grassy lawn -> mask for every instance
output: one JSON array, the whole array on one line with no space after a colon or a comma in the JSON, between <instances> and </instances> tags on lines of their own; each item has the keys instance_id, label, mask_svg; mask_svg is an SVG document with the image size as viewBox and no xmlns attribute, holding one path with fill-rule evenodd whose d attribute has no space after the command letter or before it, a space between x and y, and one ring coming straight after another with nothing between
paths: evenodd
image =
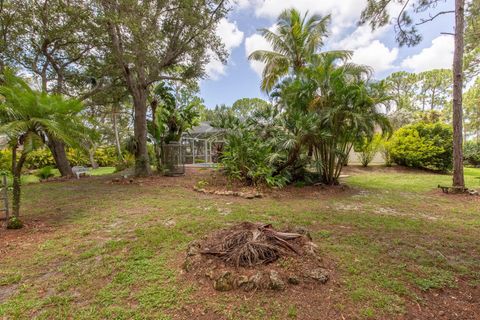
<instances>
[{"instance_id":1,"label":"grassy lawn","mask_svg":"<svg viewBox=\"0 0 480 320\"><path fill-rule=\"evenodd\" d=\"M115 172L115 167L100 167L96 169L89 168L89 175L96 176L111 174ZM41 180L33 173L34 174L22 175L21 179L23 184L37 183ZM57 169L53 169L52 172L53 172L55 177L60 177L60 173ZM11 185L12 182L10 178L7 182Z\"/></svg>"},{"instance_id":2,"label":"grassy lawn","mask_svg":"<svg viewBox=\"0 0 480 320\"><path fill-rule=\"evenodd\" d=\"M191 188L195 182L190 178L157 178L134 184L112 184L109 175L56 183L31 184L25 187L23 212L27 227L18 231L0 230L0 318L13 319L331 319L401 319L405 317L421 319L430 313L435 319L441 311L449 318L472 319L480 313L480 200L470 196L443 195L436 188L437 184L449 184L451 177L419 172L372 170L358 170L345 179L348 191L333 193L325 190L303 196L284 196L280 193L253 200L195 193ZM220 293L207 286L187 280L181 269L186 247L190 241L201 237L215 229L244 220L270 222L279 227L291 225L303 226L310 230L323 258L335 265L330 282L319 289L295 287L289 292ZM480 169L466 169L467 185L480 188Z\"/></svg>"}]
</instances>

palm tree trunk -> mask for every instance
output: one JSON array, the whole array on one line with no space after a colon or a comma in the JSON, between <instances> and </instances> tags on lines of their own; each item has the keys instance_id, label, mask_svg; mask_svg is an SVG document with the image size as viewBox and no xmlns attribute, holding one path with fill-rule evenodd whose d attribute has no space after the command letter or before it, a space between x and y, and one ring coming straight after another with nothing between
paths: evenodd
<instances>
[{"instance_id":1,"label":"palm tree trunk","mask_svg":"<svg viewBox=\"0 0 480 320\"><path fill-rule=\"evenodd\" d=\"M463 116L462 101L463 79L463 65L464 43L464 6L465 0L455 0L455 42L453 68L453 187L465 187L463 164L463 128L462 121Z\"/></svg>"},{"instance_id":2,"label":"palm tree trunk","mask_svg":"<svg viewBox=\"0 0 480 320\"><path fill-rule=\"evenodd\" d=\"M22 154L19 159L15 164L13 171L13 192L12 211L14 216L18 218L19 216L20 211L21 189L21 173L26 157L27 154L22 152ZM16 150L15 152L15 156L14 156L16 159Z\"/></svg>"}]
</instances>

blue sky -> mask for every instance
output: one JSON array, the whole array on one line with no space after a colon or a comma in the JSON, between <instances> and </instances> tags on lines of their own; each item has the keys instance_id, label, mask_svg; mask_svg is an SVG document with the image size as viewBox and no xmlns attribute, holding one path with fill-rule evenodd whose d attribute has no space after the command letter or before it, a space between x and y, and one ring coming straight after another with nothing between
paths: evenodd
<instances>
[{"instance_id":1,"label":"blue sky","mask_svg":"<svg viewBox=\"0 0 480 320\"><path fill-rule=\"evenodd\" d=\"M268 49L268 45L258 33L258 28L269 28L273 26L278 15L284 9L294 7L303 12L332 15L331 34L324 49L346 49L354 51L353 61L372 66L375 71L375 77L381 79L398 70L417 72L439 68L450 68L453 54L453 37L449 35L442 35L441 32L452 32L454 16L450 14L441 16L432 22L419 27L424 39L418 46L412 48L404 47L399 49L395 41L395 33L392 26L388 26L374 32L367 26L361 27L355 25L367 0L237 0L228 17L221 22L217 30L230 54L227 64L223 65L217 61L212 61L207 67L208 79L201 81L201 96L208 108L212 108L218 104L230 105L238 99L246 97L259 97L266 98L259 89L261 68L259 63L248 62L247 56L251 51L259 49ZM447 0L430 12L433 14L438 11L454 9L454 0ZM398 5L389 8L393 17L399 9ZM429 12L416 16L428 18Z\"/></svg>"}]
</instances>

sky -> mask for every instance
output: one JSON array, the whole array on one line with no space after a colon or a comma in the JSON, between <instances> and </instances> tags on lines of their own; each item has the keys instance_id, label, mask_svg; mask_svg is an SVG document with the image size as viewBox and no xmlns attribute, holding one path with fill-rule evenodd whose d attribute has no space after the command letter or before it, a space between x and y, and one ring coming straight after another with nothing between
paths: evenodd
<instances>
[{"instance_id":1,"label":"sky","mask_svg":"<svg viewBox=\"0 0 480 320\"><path fill-rule=\"evenodd\" d=\"M423 39L421 43L414 47L399 47L395 41L395 30L391 24L373 32L369 26L357 26L361 10L365 7L366 0L236 0L229 15L220 22L216 32L222 40L229 55L226 65L214 59L205 67L208 77L200 82L200 94L209 109L221 104L232 105L237 99L258 97L267 99L260 89L260 76L263 68L261 63L249 61L247 57L252 51L260 49L269 49L268 43L259 33L259 29L273 27L278 16L282 11L293 7L300 11L324 15L331 14L330 34L323 50L344 49L353 51L353 62L373 66L375 78L382 79L393 72L401 70L416 72L441 68L451 68L453 57L453 36L441 34L453 32L454 14L441 15L432 22L419 26ZM417 18L428 18L430 14L444 10L454 10L454 0L444 0L433 11L417 14ZM400 10L397 5L388 9L394 15Z\"/></svg>"}]
</instances>

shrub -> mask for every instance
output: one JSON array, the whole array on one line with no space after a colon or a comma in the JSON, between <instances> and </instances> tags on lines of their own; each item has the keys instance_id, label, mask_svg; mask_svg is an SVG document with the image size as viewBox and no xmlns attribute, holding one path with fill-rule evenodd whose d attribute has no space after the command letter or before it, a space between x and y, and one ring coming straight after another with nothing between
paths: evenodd
<instances>
[{"instance_id":1,"label":"shrub","mask_svg":"<svg viewBox=\"0 0 480 320\"><path fill-rule=\"evenodd\" d=\"M377 153L380 149L382 143L382 139L381 135L376 134L372 139L368 139L364 138L355 145L355 151L358 152L358 157L363 167L367 167L368 165L373 159Z\"/></svg>"},{"instance_id":2,"label":"shrub","mask_svg":"<svg viewBox=\"0 0 480 320\"><path fill-rule=\"evenodd\" d=\"M395 132L389 144L391 156L395 163L411 167L428 169L432 170L445 172L452 168L453 139L451 126L443 123L429 123L419 122L401 128Z\"/></svg>"},{"instance_id":3,"label":"shrub","mask_svg":"<svg viewBox=\"0 0 480 320\"><path fill-rule=\"evenodd\" d=\"M124 155L124 160L122 161L118 161L117 159L117 163L115 165L115 172L119 172L127 169L134 166L135 160L135 159L133 155L129 153L128 153Z\"/></svg>"},{"instance_id":4,"label":"shrub","mask_svg":"<svg viewBox=\"0 0 480 320\"><path fill-rule=\"evenodd\" d=\"M241 129L233 133L227 135L225 148L221 158L221 162L228 177L232 179L237 179L251 185L265 184L271 187L283 187L288 181L287 177L280 175L274 175L274 171L273 166L268 162L272 154L272 148L266 143L257 137L254 132Z\"/></svg>"},{"instance_id":5,"label":"shrub","mask_svg":"<svg viewBox=\"0 0 480 320\"><path fill-rule=\"evenodd\" d=\"M474 166L480 166L480 142L478 141L467 141L464 145L464 160L465 164L466 164Z\"/></svg>"},{"instance_id":6,"label":"shrub","mask_svg":"<svg viewBox=\"0 0 480 320\"><path fill-rule=\"evenodd\" d=\"M0 150L0 170L3 171L9 171L11 170L12 160L12 153L10 149L3 149L5 150Z\"/></svg>"},{"instance_id":7,"label":"shrub","mask_svg":"<svg viewBox=\"0 0 480 320\"><path fill-rule=\"evenodd\" d=\"M26 160L25 165L28 169L37 169L42 168L48 166L55 166L55 163L54 158L51 152L48 148L40 148L30 152Z\"/></svg>"},{"instance_id":8,"label":"shrub","mask_svg":"<svg viewBox=\"0 0 480 320\"><path fill-rule=\"evenodd\" d=\"M86 151L71 148L67 150L67 157L69 161L71 166L88 166L90 163L89 159L85 152Z\"/></svg>"},{"instance_id":9,"label":"shrub","mask_svg":"<svg viewBox=\"0 0 480 320\"><path fill-rule=\"evenodd\" d=\"M10 218L9 219L7 223L7 229L20 229L24 226L23 225L22 221L18 218L14 216Z\"/></svg>"},{"instance_id":10,"label":"shrub","mask_svg":"<svg viewBox=\"0 0 480 320\"><path fill-rule=\"evenodd\" d=\"M391 148L390 143L388 140L383 140L380 147L380 151L382 155L383 160L386 167L390 167L392 166L394 162L392 158L391 152Z\"/></svg>"},{"instance_id":11,"label":"shrub","mask_svg":"<svg viewBox=\"0 0 480 320\"><path fill-rule=\"evenodd\" d=\"M98 165L102 167L109 167L114 166L117 164L118 160L118 156L115 147L101 147L103 148L98 148L95 153L94 158Z\"/></svg>"},{"instance_id":12,"label":"shrub","mask_svg":"<svg viewBox=\"0 0 480 320\"><path fill-rule=\"evenodd\" d=\"M54 176L53 167L51 166L47 166L38 170L35 175L41 179L47 179Z\"/></svg>"}]
</instances>

